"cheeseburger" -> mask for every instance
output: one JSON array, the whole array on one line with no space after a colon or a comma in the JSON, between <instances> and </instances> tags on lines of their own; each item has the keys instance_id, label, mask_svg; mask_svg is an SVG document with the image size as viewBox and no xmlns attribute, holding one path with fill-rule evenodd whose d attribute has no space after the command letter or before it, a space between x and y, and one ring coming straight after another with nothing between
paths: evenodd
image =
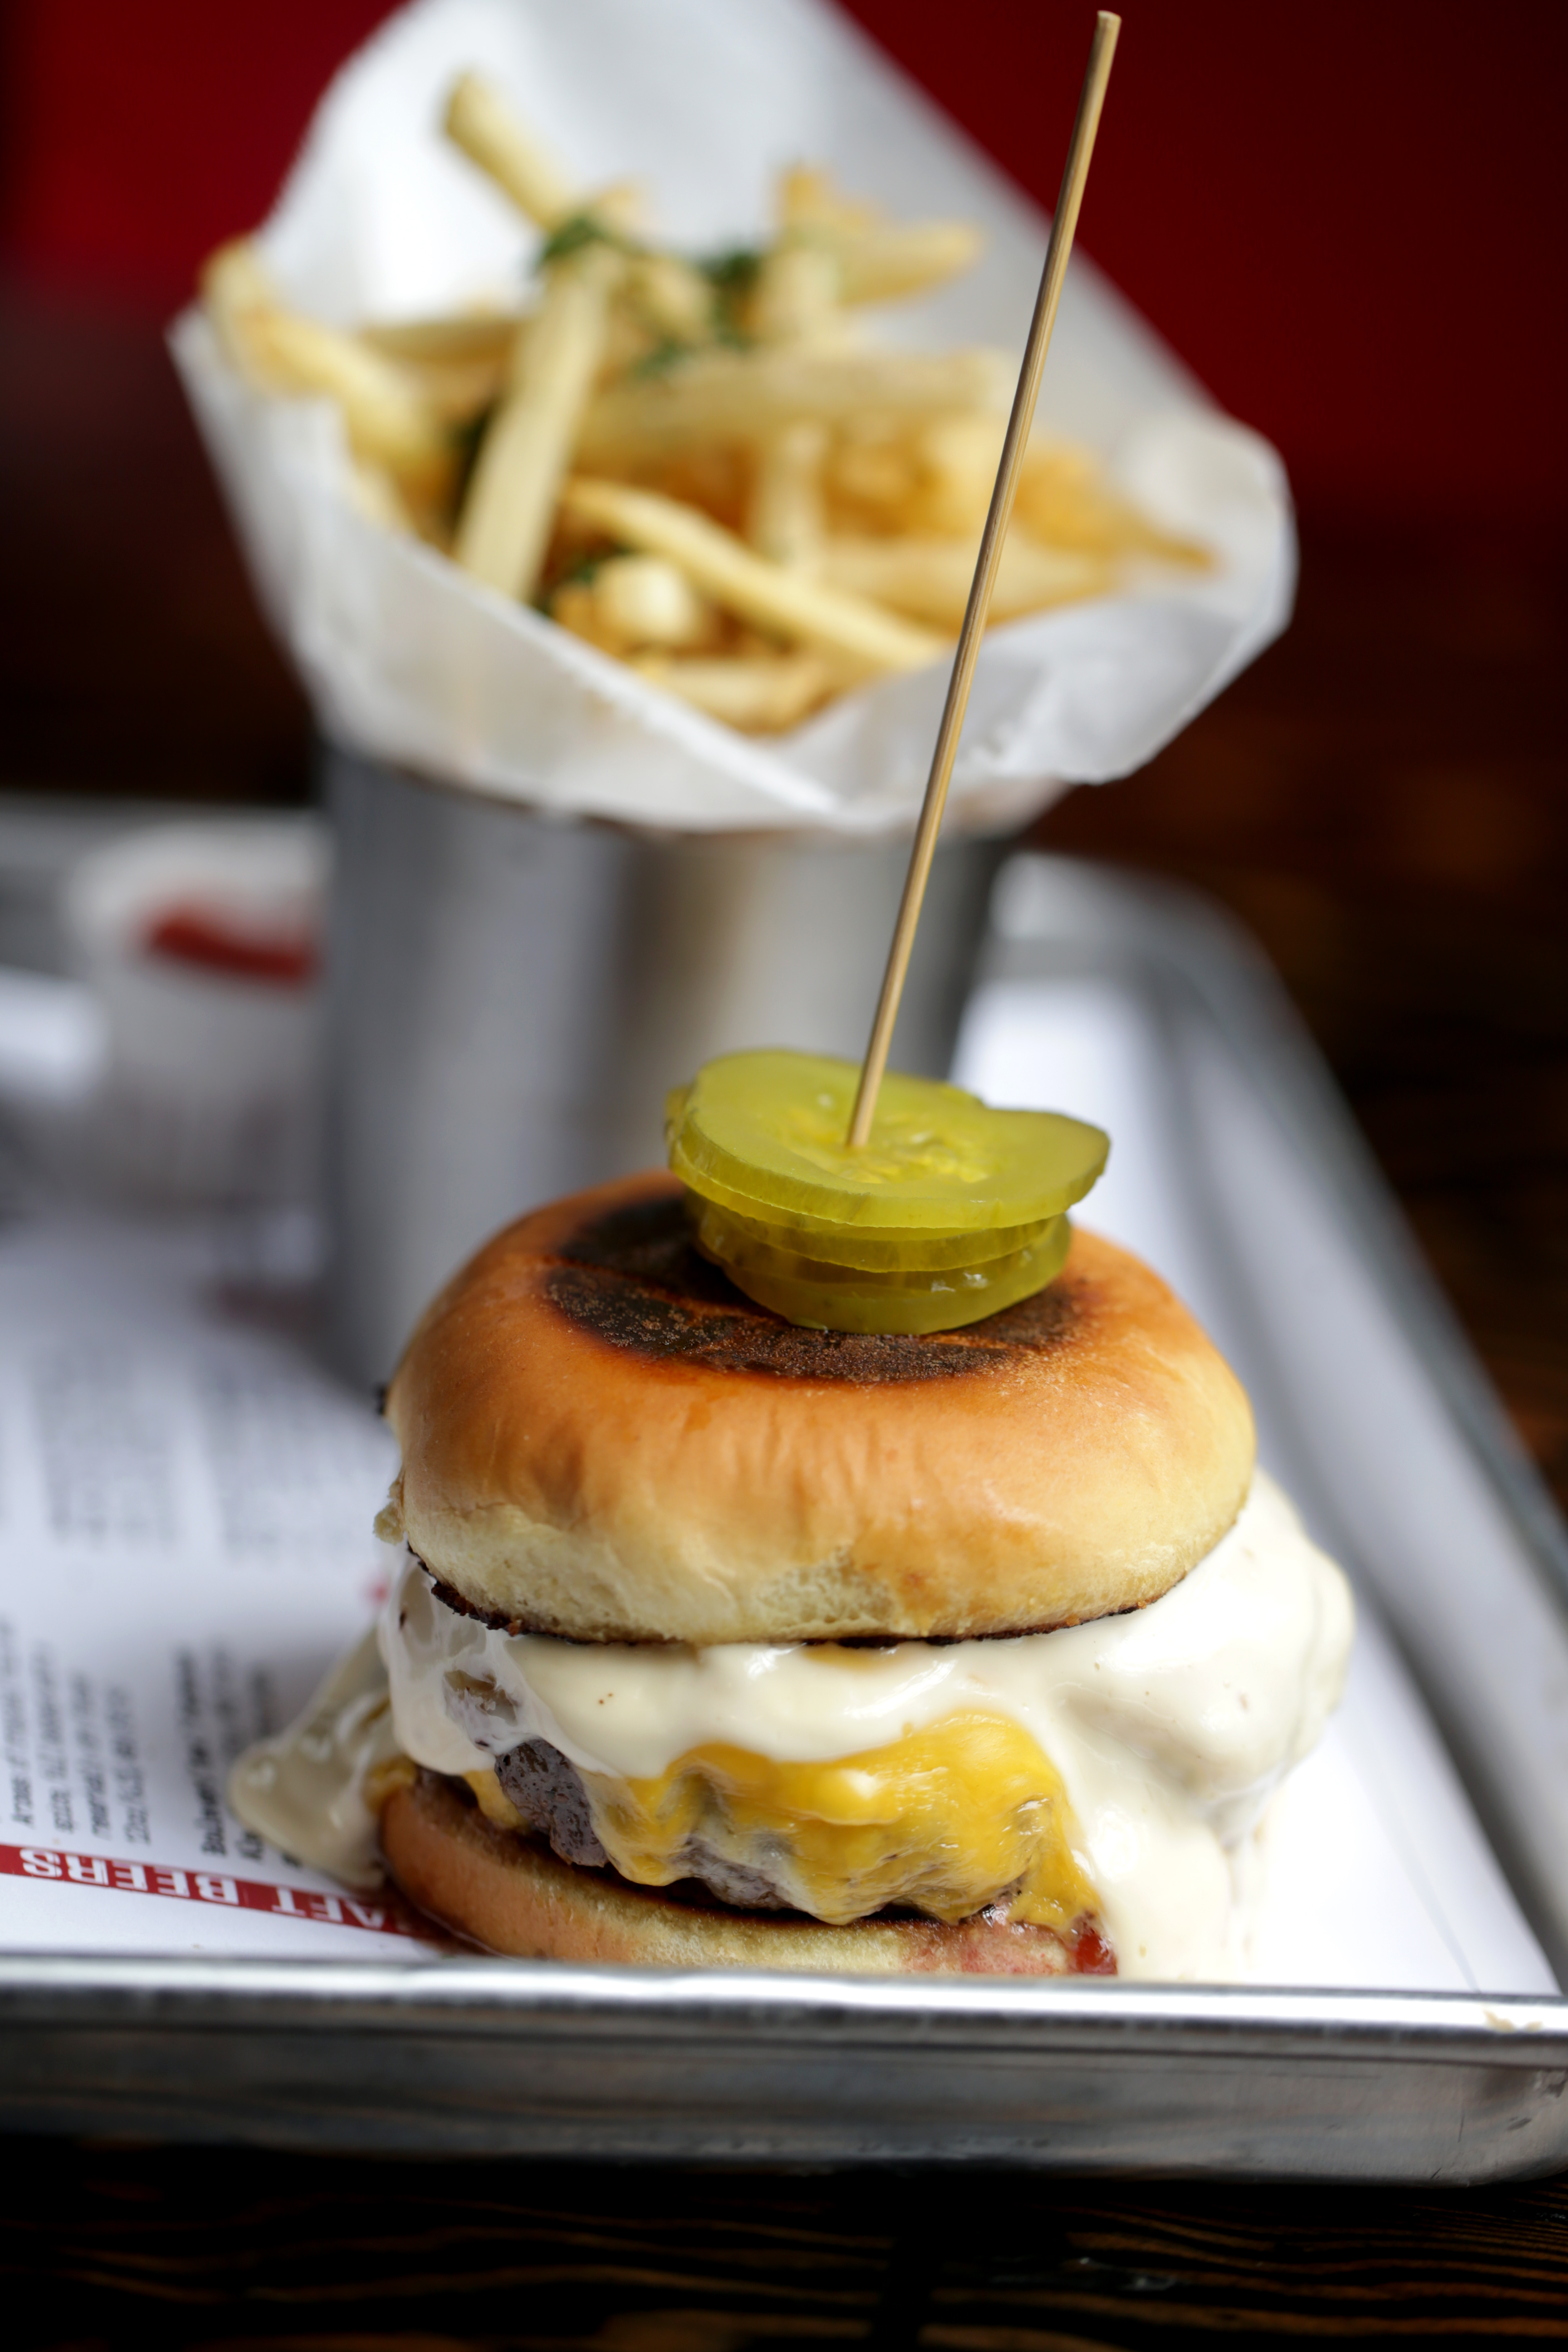
<instances>
[{"instance_id":1,"label":"cheeseburger","mask_svg":"<svg viewBox=\"0 0 1568 2352\"><path fill-rule=\"evenodd\" d=\"M380 1528L402 1548L379 1637L318 1699L311 1738L279 1741L241 1762L234 1795L247 1819L293 1851L368 1876L370 1844L420 1909L491 1951L658 1965L1196 1978L1242 1970L1249 1838L1280 1778L1315 1743L1342 1685L1352 1621L1345 1582L1256 1463L1252 1416L1240 1384L1183 1305L1136 1257L1063 1220L1052 1280L958 1328L917 1332L805 1328L755 1302L704 1249L688 1188L660 1172L570 1198L525 1217L486 1245L425 1313L385 1400L403 1459Z\"/></svg>"}]
</instances>

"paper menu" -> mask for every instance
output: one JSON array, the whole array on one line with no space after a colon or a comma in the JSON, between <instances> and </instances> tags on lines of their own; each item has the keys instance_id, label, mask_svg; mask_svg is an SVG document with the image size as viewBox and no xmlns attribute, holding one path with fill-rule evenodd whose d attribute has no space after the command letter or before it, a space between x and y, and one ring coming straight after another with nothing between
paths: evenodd
<instances>
[{"instance_id":1,"label":"paper menu","mask_svg":"<svg viewBox=\"0 0 1568 2352\"><path fill-rule=\"evenodd\" d=\"M963 216L984 226L989 249L975 273L917 305L878 311L877 335L932 349L978 341L1019 358L1044 250L1045 225L1032 205L826 0L423 0L389 18L331 86L262 239L287 299L337 322L513 299L538 240L439 134L440 106L459 71L478 67L497 81L585 186L633 173L650 189L661 230L694 250L727 249L764 226L772 174L805 158L828 163L849 189L903 217ZM702 717L531 611L486 591L428 547L371 522L355 503L335 409L255 394L225 362L204 320L193 310L175 325L172 346L265 607L303 677L323 732L365 756L563 813L694 830L780 828L876 834L912 824L947 684L945 661L850 693L785 737L751 740ZM1070 782L1124 775L1147 760L1285 625L1293 595L1295 543L1283 468L1269 446L1218 411L1154 336L1084 259L1073 261L1044 383L1042 419L1101 451L1115 478L1168 528L1215 550L1213 572L1152 574L1114 596L1022 618L987 634L952 784L952 823L998 830L1021 823Z\"/></svg>"},{"instance_id":2,"label":"paper menu","mask_svg":"<svg viewBox=\"0 0 1568 2352\"><path fill-rule=\"evenodd\" d=\"M12 1843L0 1843L0 1878L20 1881L4 1948L131 1952L296 1950L303 1957L325 1948L318 1932L290 1937L289 1929L336 1930L335 1951L363 1950L363 1935L428 1941L426 1930L394 1897L354 1894L282 1862L229 1816L222 1797L223 1778L246 1717L266 1723L272 1710L245 1706L230 1650L164 1653L131 1669L142 1697L161 1699L173 1740L142 1732L124 1662L73 1657L63 1675L59 1649L9 1622L0 1625L0 1690ZM83 1904L82 1896L132 1895L135 1909Z\"/></svg>"},{"instance_id":3,"label":"paper menu","mask_svg":"<svg viewBox=\"0 0 1568 2352\"><path fill-rule=\"evenodd\" d=\"M223 1782L237 1749L293 1714L332 1654L358 1636L381 1591L381 1549L370 1532L395 1452L372 1408L321 1373L287 1324L300 1296L284 1223L164 1227L76 1219L9 1227L0 1242L0 1949L300 1956L412 1955L430 1937L393 1897L365 1899L268 1850L226 1811Z\"/></svg>"}]
</instances>

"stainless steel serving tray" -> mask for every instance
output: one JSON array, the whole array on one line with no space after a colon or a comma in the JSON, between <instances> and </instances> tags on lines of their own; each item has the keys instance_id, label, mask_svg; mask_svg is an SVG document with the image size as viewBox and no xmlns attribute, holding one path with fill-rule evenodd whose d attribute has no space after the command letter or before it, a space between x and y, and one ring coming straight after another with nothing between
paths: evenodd
<instances>
[{"instance_id":1,"label":"stainless steel serving tray","mask_svg":"<svg viewBox=\"0 0 1568 2352\"><path fill-rule=\"evenodd\" d=\"M682 1975L460 1958L378 1964L47 1957L0 1958L0 2126L248 2142L281 2147L820 2164L936 2160L1175 2174L1468 2182L1568 2165L1568 2000L1002 1980L844 1980L734 1973ZM1460 1660L1440 1626L1446 1594L1358 1503L1355 1464L1336 1486L1333 1425L1313 1431L1311 1396L1264 1346L1246 1343L1248 1268L1238 1244L1232 1271L1245 1365L1306 1496L1377 1594L1430 1701L1517 1895L1562 1979L1568 1956L1568 1854L1558 1744L1568 1736L1568 1697L1549 1718L1539 1696L1567 1654L1568 1541L1277 986L1242 938L1186 894L1056 860L1023 859L1003 874L987 972L1002 982L1111 973L1227 1059L1354 1255L1361 1291L1426 1384L1419 1397L1507 1547L1500 1619L1531 1651L1534 1697L1510 1706L1506 1660ZM1232 1245L1222 1203L1212 1221L1220 1255ZM1189 1086L1173 1030L1170 1082Z\"/></svg>"}]
</instances>

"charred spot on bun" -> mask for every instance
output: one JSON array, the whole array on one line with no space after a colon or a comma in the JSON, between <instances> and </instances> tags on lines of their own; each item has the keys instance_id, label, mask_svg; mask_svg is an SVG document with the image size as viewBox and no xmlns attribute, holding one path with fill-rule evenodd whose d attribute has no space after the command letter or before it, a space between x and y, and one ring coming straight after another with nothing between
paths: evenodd
<instances>
[{"instance_id":1,"label":"charred spot on bun","mask_svg":"<svg viewBox=\"0 0 1568 2352\"><path fill-rule=\"evenodd\" d=\"M528 1215L484 1247L426 1312L385 1402L404 1458L384 1524L407 1547L381 1630L398 1748L409 1763L383 1782L380 1842L392 1874L422 1909L491 1950L593 1959L844 1970L1215 1974L1236 1931L1235 1847L1338 1696L1351 1624L1342 1580L1259 1473L1246 1393L1185 1308L1140 1261L1080 1229L1053 1284L985 1320L923 1338L800 1329L751 1302L692 1246L680 1184L659 1173L601 1188Z\"/></svg>"}]
</instances>

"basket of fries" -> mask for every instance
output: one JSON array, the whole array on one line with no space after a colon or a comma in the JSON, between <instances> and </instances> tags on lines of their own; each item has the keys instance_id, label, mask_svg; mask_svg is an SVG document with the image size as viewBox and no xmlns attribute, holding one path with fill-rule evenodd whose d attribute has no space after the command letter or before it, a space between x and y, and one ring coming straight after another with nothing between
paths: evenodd
<instances>
[{"instance_id":1,"label":"basket of fries","mask_svg":"<svg viewBox=\"0 0 1568 2352\"><path fill-rule=\"evenodd\" d=\"M797 829L862 836L907 828L917 804L993 478L1044 232L1030 206L820 0L667 1L426 0L393 17L331 84L271 219L213 257L173 347L271 621L294 658L327 737L351 752L552 812L691 832ZM1143 762L1285 623L1295 561L1287 491L1273 451L1221 414L1083 262L1074 262L954 776L952 823L991 831L1023 820L1068 782L1107 779Z\"/></svg>"}]
</instances>

